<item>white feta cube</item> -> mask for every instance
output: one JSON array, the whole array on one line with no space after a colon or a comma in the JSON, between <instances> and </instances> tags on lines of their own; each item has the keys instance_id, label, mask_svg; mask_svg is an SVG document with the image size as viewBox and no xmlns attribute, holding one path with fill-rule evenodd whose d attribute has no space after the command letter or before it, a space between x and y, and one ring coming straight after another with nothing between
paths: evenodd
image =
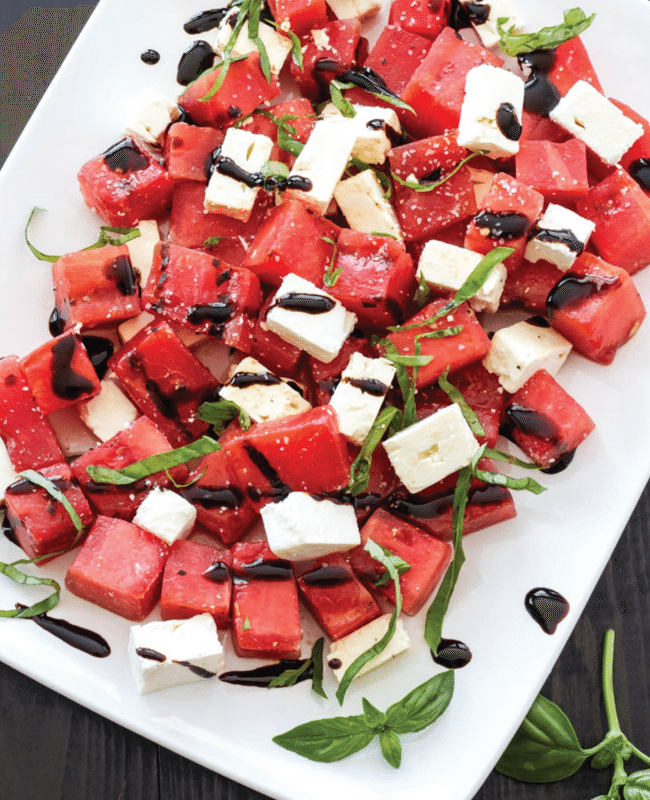
<instances>
[{"instance_id":1,"label":"white feta cube","mask_svg":"<svg viewBox=\"0 0 650 800\"><path fill-rule=\"evenodd\" d=\"M369 19L377 15L382 6L381 0L327 0L327 4L339 20L350 19L356 18L362 21Z\"/></svg>"},{"instance_id":2,"label":"white feta cube","mask_svg":"<svg viewBox=\"0 0 650 800\"><path fill-rule=\"evenodd\" d=\"M643 133L643 127L629 118L594 87L584 80L578 80L549 114L550 119L582 141L604 161L612 165L617 164L626 152Z\"/></svg>"},{"instance_id":3,"label":"white feta cube","mask_svg":"<svg viewBox=\"0 0 650 800\"><path fill-rule=\"evenodd\" d=\"M410 493L416 493L434 484L470 463L479 446L458 405L454 403L445 407L396 434L382 443L396 473Z\"/></svg>"},{"instance_id":4,"label":"white feta cube","mask_svg":"<svg viewBox=\"0 0 650 800\"><path fill-rule=\"evenodd\" d=\"M220 172L217 166L211 176L206 189L204 199L204 210L209 213L220 213L246 222L250 218L260 186L249 186L243 182ZM221 158L231 159L237 167L249 173L259 172L270 157L274 142L265 135L252 133L241 128L231 128L227 130L221 149Z\"/></svg>"},{"instance_id":5,"label":"white feta cube","mask_svg":"<svg viewBox=\"0 0 650 800\"><path fill-rule=\"evenodd\" d=\"M228 381L220 390L221 398L234 402L247 412L254 422L261 422L297 414L312 408L311 404L286 382L278 378L253 357L246 357L235 368Z\"/></svg>"},{"instance_id":6,"label":"white feta cube","mask_svg":"<svg viewBox=\"0 0 650 800\"><path fill-rule=\"evenodd\" d=\"M84 423L100 441L105 442L134 421L139 415L138 410L122 391L115 377L107 376L101 382L100 392L85 403L80 406L80 416Z\"/></svg>"},{"instance_id":7,"label":"white feta cube","mask_svg":"<svg viewBox=\"0 0 650 800\"><path fill-rule=\"evenodd\" d=\"M290 174L292 178L300 177L309 182L309 189L299 189L291 188L284 191L280 197L281 201L292 199L299 200L321 215L325 215L337 184L340 180L350 158L357 138L358 125L351 119L340 116L335 116L317 121L302 151L297 157Z\"/></svg>"},{"instance_id":8,"label":"white feta cube","mask_svg":"<svg viewBox=\"0 0 650 800\"><path fill-rule=\"evenodd\" d=\"M302 561L321 557L336 552L344 552L360 544L360 535L354 507L327 499L319 499L305 492L291 492L284 500L262 506L261 514L269 546L276 556L292 561Z\"/></svg>"},{"instance_id":9,"label":"white feta cube","mask_svg":"<svg viewBox=\"0 0 650 800\"><path fill-rule=\"evenodd\" d=\"M327 662L339 682L340 682L348 667L363 653L380 641L387 631L391 615L385 614L349 634L332 643L327 658ZM398 618L394 634L386 647L359 670L357 677L377 668L407 650L411 644L402 620Z\"/></svg>"},{"instance_id":10,"label":"white feta cube","mask_svg":"<svg viewBox=\"0 0 650 800\"><path fill-rule=\"evenodd\" d=\"M367 169L339 182L335 190L334 197L346 219L351 229L367 233L386 233L400 240L403 238L397 217L392 205L384 195L382 187L373 169Z\"/></svg>"},{"instance_id":11,"label":"white feta cube","mask_svg":"<svg viewBox=\"0 0 650 800\"><path fill-rule=\"evenodd\" d=\"M332 396L330 403L337 413L340 431L355 444L362 445L380 410L387 392L393 380L396 371L394 365L386 358L369 358L355 351L351 357Z\"/></svg>"},{"instance_id":12,"label":"white feta cube","mask_svg":"<svg viewBox=\"0 0 650 800\"><path fill-rule=\"evenodd\" d=\"M151 271L155 246L160 240L160 235L157 222L154 220L141 220L137 226L140 232L140 236L127 242L127 245L133 269L138 276L141 288L145 286Z\"/></svg>"},{"instance_id":13,"label":"white feta cube","mask_svg":"<svg viewBox=\"0 0 650 800\"><path fill-rule=\"evenodd\" d=\"M469 16L472 26L478 35L484 47L490 48L496 45L500 40L497 24L497 20L501 18L507 19L503 26L508 31L514 26L515 33L521 31L524 26L524 21L518 11L513 0L475 0L471 4L472 10ZM463 2L462 6L469 6L468 2Z\"/></svg>"},{"instance_id":14,"label":"white feta cube","mask_svg":"<svg viewBox=\"0 0 650 800\"><path fill-rule=\"evenodd\" d=\"M437 240L430 240L424 245L418 264L418 280L422 275L428 285L439 290L454 292L458 291L471 273L482 260L483 256L468 249ZM502 262L495 266L482 286L468 302L475 312L486 311L493 313L497 311L507 276L507 270Z\"/></svg>"},{"instance_id":15,"label":"white feta cube","mask_svg":"<svg viewBox=\"0 0 650 800\"><path fill-rule=\"evenodd\" d=\"M131 626L128 648L129 658L134 679L139 693L143 694L184 684L198 682L214 676L224 667L223 650L213 617L207 612L187 619L150 622Z\"/></svg>"},{"instance_id":16,"label":"white feta cube","mask_svg":"<svg viewBox=\"0 0 650 800\"><path fill-rule=\"evenodd\" d=\"M284 340L303 350L324 363L329 363L337 356L344 342L352 331L356 323L356 315L346 310L341 303L310 282L290 272L284 279L274 298L266 319L266 327Z\"/></svg>"},{"instance_id":17,"label":"white feta cube","mask_svg":"<svg viewBox=\"0 0 650 800\"><path fill-rule=\"evenodd\" d=\"M271 72L275 75L279 74L291 50L292 45L289 37L282 34L264 22L259 22L258 35L264 45L269 61ZM231 52L231 58L238 58L259 52L257 44L249 36L248 20L246 21L240 31ZM225 17L219 27L212 49L221 56L233 32L230 22L232 18L237 16L238 9L234 9L233 13Z\"/></svg>"},{"instance_id":18,"label":"white feta cube","mask_svg":"<svg viewBox=\"0 0 650 800\"><path fill-rule=\"evenodd\" d=\"M391 108L367 106L352 104L356 115L348 120L356 126L357 134L351 157L359 160L367 164L383 164L392 146L387 130L391 129L394 134L401 135L401 126L396 112ZM328 103L321 112L321 118L326 119L338 118L344 119L340 111L333 103Z\"/></svg>"},{"instance_id":19,"label":"white feta cube","mask_svg":"<svg viewBox=\"0 0 650 800\"><path fill-rule=\"evenodd\" d=\"M542 327L523 321L496 331L492 339L490 350L483 360L484 368L497 375L502 386L508 393L515 393L537 370L544 369L554 377L572 350L572 345L563 337L550 327Z\"/></svg>"},{"instance_id":20,"label":"white feta cube","mask_svg":"<svg viewBox=\"0 0 650 800\"><path fill-rule=\"evenodd\" d=\"M133 520L133 524L155 535L170 545L175 541L185 537L190 533L196 519L196 507L174 491L155 487L145 498L140 505Z\"/></svg>"},{"instance_id":21,"label":"white feta cube","mask_svg":"<svg viewBox=\"0 0 650 800\"><path fill-rule=\"evenodd\" d=\"M581 253L589 238L595 229L595 223L558 204L550 203L535 225L525 249L525 257L528 261L533 262L544 260L554 264L562 271L568 270L573 264L577 256Z\"/></svg>"},{"instance_id":22,"label":"white feta cube","mask_svg":"<svg viewBox=\"0 0 650 800\"><path fill-rule=\"evenodd\" d=\"M492 158L507 157L518 153L524 94L524 83L521 78L504 69L486 64L482 64L470 70L466 77L465 92L458 129L458 144L474 151L483 150Z\"/></svg>"},{"instance_id":23,"label":"white feta cube","mask_svg":"<svg viewBox=\"0 0 650 800\"><path fill-rule=\"evenodd\" d=\"M168 127L180 117L180 111L176 102L169 99L153 88L149 88L139 99L137 104L128 117L125 127L127 133L133 135L151 146L158 147L162 146L165 133Z\"/></svg>"}]
</instances>

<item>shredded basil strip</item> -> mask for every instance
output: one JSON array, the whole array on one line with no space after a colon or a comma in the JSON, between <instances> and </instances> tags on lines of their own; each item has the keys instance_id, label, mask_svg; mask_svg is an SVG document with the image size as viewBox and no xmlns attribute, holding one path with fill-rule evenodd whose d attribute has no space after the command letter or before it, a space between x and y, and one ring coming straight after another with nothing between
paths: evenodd
<instances>
[{"instance_id":1,"label":"shredded basil strip","mask_svg":"<svg viewBox=\"0 0 650 800\"><path fill-rule=\"evenodd\" d=\"M407 325L387 327L391 332L401 332L435 324L440 319L468 300L472 298L483 285L495 267L515 251L511 247L496 247L483 257L452 298L431 317L423 321Z\"/></svg>"},{"instance_id":2,"label":"shredded basil strip","mask_svg":"<svg viewBox=\"0 0 650 800\"><path fill-rule=\"evenodd\" d=\"M438 382L439 387L445 392L451 401L459 406L464 418L474 435L484 437L486 434L477 414L469 405L460 391L448 379L449 367L447 367L444 373L439 377Z\"/></svg>"},{"instance_id":3,"label":"shredded basil strip","mask_svg":"<svg viewBox=\"0 0 650 800\"><path fill-rule=\"evenodd\" d=\"M60 503L68 514L77 532L74 542L70 546L71 548L83 534L84 527L80 517L65 494L61 491L48 479L37 471L29 469L18 473L18 477L23 478L35 485L43 489L55 500ZM49 554L45 557L50 557L56 554ZM66 550L61 550L60 554Z\"/></svg>"},{"instance_id":4,"label":"shredded basil strip","mask_svg":"<svg viewBox=\"0 0 650 800\"><path fill-rule=\"evenodd\" d=\"M153 455L120 469L115 469L92 465L86 468L87 473L94 482L118 485L128 485L155 473L189 462L195 458L203 456L221 449L220 444L210 437L204 436L197 441L173 450Z\"/></svg>"},{"instance_id":5,"label":"shredded basil strip","mask_svg":"<svg viewBox=\"0 0 650 800\"><path fill-rule=\"evenodd\" d=\"M239 34L246 20L250 15L254 2L257 6L258 20L261 0L243 0L239 8L239 10L231 35L222 52L222 62L211 68L210 71L220 69L219 76L210 89L205 95L199 98L199 102L206 102L213 98L222 86L229 70L230 65L236 61L249 57L245 56L236 59L232 58L231 53L236 43Z\"/></svg>"},{"instance_id":6,"label":"shredded basil strip","mask_svg":"<svg viewBox=\"0 0 650 800\"><path fill-rule=\"evenodd\" d=\"M380 184L382 189L384 198L390 199L392 192L392 184L389 176L372 165L366 163L356 158L351 158L346 167L345 174L352 177L351 167L355 167L360 173L367 170L372 170ZM380 235L390 235L388 234L377 234Z\"/></svg>"},{"instance_id":7,"label":"shredded basil strip","mask_svg":"<svg viewBox=\"0 0 650 800\"><path fill-rule=\"evenodd\" d=\"M336 695L340 705L342 705L346 693L351 683L363 666L384 650L393 637L396 627L397 619L401 611L402 601L398 570L392 560L385 555L385 550L371 539L367 540L364 548L373 558L381 563L387 570L394 583L395 591L395 607L389 621L389 625L383 637L377 642L354 660L347 669L341 679Z\"/></svg>"},{"instance_id":8,"label":"shredded basil strip","mask_svg":"<svg viewBox=\"0 0 650 800\"><path fill-rule=\"evenodd\" d=\"M311 687L313 692L327 700L327 695L323 687L323 663L324 637L320 637L314 644L311 651L312 673L312 682Z\"/></svg>"},{"instance_id":9,"label":"shredded basil strip","mask_svg":"<svg viewBox=\"0 0 650 800\"><path fill-rule=\"evenodd\" d=\"M252 1L250 7L248 25L248 38L254 43L258 50L260 58L260 68L267 82L271 83L271 70L267 50L262 40L259 35L259 30L261 6L261 2Z\"/></svg>"},{"instance_id":10,"label":"shredded basil strip","mask_svg":"<svg viewBox=\"0 0 650 800\"><path fill-rule=\"evenodd\" d=\"M50 586L54 591L44 599L24 609L12 609L0 610L0 618L14 618L18 617L27 618L48 612L58 604L60 597L61 586L55 579L31 576L16 569L17 565L33 563L39 559L23 559L8 563L0 562L0 572L18 584L29 586ZM50 558L51 554L39 558Z\"/></svg>"},{"instance_id":11,"label":"shredded basil strip","mask_svg":"<svg viewBox=\"0 0 650 800\"><path fill-rule=\"evenodd\" d=\"M411 565L406 561L382 545L378 545L383 550L385 558L389 559L392 562L400 576L411 570ZM389 572L385 571L378 580L375 581L373 585L379 587L386 584L390 581L391 577Z\"/></svg>"},{"instance_id":12,"label":"shredded basil strip","mask_svg":"<svg viewBox=\"0 0 650 800\"><path fill-rule=\"evenodd\" d=\"M290 175L289 167L281 161L269 160L262 167L261 172L264 178L274 177L282 179L286 178Z\"/></svg>"},{"instance_id":13,"label":"shredded basil strip","mask_svg":"<svg viewBox=\"0 0 650 800\"><path fill-rule=\"evenodd\" d=\"M508 22L508 18L498 18L497 26L500 37L499 47L508 57L537 50L546 50L553 49L579 35L589 27L595 18L595 13L587 17L581 8L577 7L563 12L564 22L558 25L546 27L532 33L516 34L514 25L507 30L503 26Z\"/></svg>"},{"instance_id":14,"label":"shredded basil strip","mask_svg":"<svg viewBox=\"0 0 650 800\"><path fill-rule=\"evenodd\" d=\"M333 252L328 266L323 278L323 284L327 287L331 287L335 285L340 275L343 271L343 268L334 269L337 253L337 243L330 238L323 236L319 239L333 246Z\"/></svg>"},{"instance_id":15,"label":"shredded basil strip","mask_svg":"<svg viewBox=\"0 0 650 800\"><path fill-rule=\"evenodd\" d=\"M245 431L250 429L252 423L250 417L247 412L236 403L232 401L222 399L217 401L204 403L197 409L197 415L199 419L212 425L214 434L217 438L221 435L229 423L234 419L238 417L241 428Z\"/></svg>"},{"instance_id":16,"label":"shredded basil strip","mask_svg":"<svg viewBox=\"0 0 650 800\"><path fill-rule=\"evenodd\" d=\"M396 407L388 406L382 410L375 420L363 442L359 453L350 467L350 482L348 490L352 496L356 496L367 490L372 459L372 455L395 417L401 417L401 412Z\"/></svg>"},{"instance_id":17,"label":"shredded basil strip","mask_svg":"<svg viewBox=\"0 0 650 800\"><path fill-rule=\"evenodd\" d=\"M429 192L434 190L445 183L452 177L466 164L471 160L479 155L483 155L486 151L480 150L470 154L459 162L454 169L433 183L422 184L417 181L411 181L400 178L395 172L391 170L391 175L396 182L405 187L413 190L417 192Z\"/></svg>"},{"instance_id":18,"label":"shredded basil strip","mask_svg":"<svg viewBox=\"0 0 650 800\"><path fill-rule=\"evenodd\" d=\"M281 674L276 676L268 683L267 688L272 688L287 687L295 685L300 677L302 675L308 670L311 664L311 659L304 659L302 664L296 668L284 670Z\"/></svg>"},{"instance_id":19,"label":"shredded basil strip","mask_svg":"<svg viewBox=\"0 0 650 800\"><path fill-rule=\"evenodd\" d=\"M452 518L453 544L453 557L438 588L436 595L427 612L425 624L424 637L427 644L436 656L442 633L442 626L460 571L465 559L462 543L464 517L472 476L471 467L463 467L459 472L454 492Z\"/></svg>"},{"instance_id":20,"label":"shredded basil strip","mask_svg":"<svg viewBox=\"0 0 650 800\"><path fill-rule=\"evenodd\" d=\"M485 454L485 445L475 453L470 466L473 475L480 480L487 484L501 486L516 490L526 490L538 495L542 493L547 489L532 478L514 478L500 473L483 470L478 468L478 462Z\"/></svg>"},{"instance_id":21,"label":"shredded basil strip","mask_svg":"<svg viewBox=\"0 0 650 800\"><path fill-rule=\"evenodd\" d=\"M24 231L24 235L25 241L31 251L38 260L54 263L61 257L58 255L48 255L37 249L30 241L28 237L28 230L33 218L37 211L46 211L45 208L34 206L28 218Z\"/></svg>"},{"instance_id":22,"label":"shredded basil strip","mask_svg":"<svg viewBox=\"0 0 650 800\"><path fill-rule=\"evenodd\" d=\"M332 80L330 83L330 96L332 102L342 115L344 117L349 118L353 118L356 116L356 112L351 102L343 96L342 90L352 88L353 84L344 84L336 80Z\"/></svg>"},{"instance_id":23,"label":"shredded basil strip","mask_svg":"<svg viewBox=\"0 0 650 800\"><path fill-rule=\"evenodd\" d=\"M430 296L430 288L425 278L423 273L420 273L418 281L418 286L416 300L418 307L422 308L428 304Z\"/></svg>"},{"instance_id":24,"label":"shredded basil strip","mask_svg":"<svg viewBox=\"0 0 650 800\"><path fill-rule=\"evenodd\" d=\"M502 451L490 448L486 448L484 455L485 457L511 464L526 469L534 469L538 470L542 467L532 462L527 462L517 458L516 457Z\"/></svg>"},{"instance_id":25,"label":"shredded basil strip","mask_svg":"<svg viewBox=\"0 0 650 800\"><path fill-rule=\"evenodd\" d=\"M372 91L368 88L360 86L356 83L348 82L336 81L340 88L345 90L354 88L359 89L373 96L381 99L392 106L409 111L414 114L416 114L414 109L395 95L391 93L385 93L379 90L375 91Z\"/></svg>"}]
</instances>

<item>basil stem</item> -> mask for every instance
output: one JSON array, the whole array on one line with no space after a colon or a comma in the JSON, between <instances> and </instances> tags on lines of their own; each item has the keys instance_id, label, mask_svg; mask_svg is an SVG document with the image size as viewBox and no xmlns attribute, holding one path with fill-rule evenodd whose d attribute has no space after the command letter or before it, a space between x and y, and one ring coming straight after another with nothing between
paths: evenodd
<instances>
[{"instance_id":1,"label":"basil stem","mask_svg":"<svg viewBox=\"0 0 650 800\"><path fill-rule=\"evenodd\" d=\"M86 467L86 472L94 482L118 485L129 485L150 475L183 464L210 453L220 450L221 446L212 437L204 436L200 439L187 445L168 451L150 456L120 469L115 469L92 465Z\"/></svg>"}]
</instances>

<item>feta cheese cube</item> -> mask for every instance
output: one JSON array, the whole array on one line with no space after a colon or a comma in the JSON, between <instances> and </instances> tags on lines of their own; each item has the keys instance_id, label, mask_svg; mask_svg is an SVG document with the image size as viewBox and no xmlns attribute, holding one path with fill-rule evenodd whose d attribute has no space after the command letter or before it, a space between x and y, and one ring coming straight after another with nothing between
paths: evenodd
<instances>
[{"instance_id":1,"label":"feta cheese cube","mask_svg":"<svg viewBox=\"0 0 650 800\"><path fill-rule=\"evenodd\" d=\"M544 369L554 377L572 350L572 345L558 333L549 327L542 327L523 321L498 330L492 338L490 350L483 360L484 367L499 377L499 382L508 393L515 393L538 369Z\"/></svg>"},{"instance_id":2,"label":"feta cheese cube","mask_svg":"<svg viewBox=\"0 0 650 800\"><path fill-rule=\"evenodd\" d=\"M417 279L423 276L427 284L439 290L454 292L458 291L471 273L482 260L483 256L468 249L436 240L430 240L424 245L418 264ZM475 312L482 311L497 312L507 275L507 270L503 263L499 263L494 268L482 286L468 302Z\"/></svg>"},{"instance_id":3,"label":"feta cheese cube","mask_svg":"<svg viewBox=\"0 0 650 800\"><path fill-rule=\"evenodd\" d=\"M482 64L470 70L466 77L465 92L458 129L458 144L474 151L480 150L487 151L488 156L495 158L512 156L518 152L524 94L524 83L521 78L504 69L486 64Z\"/></svg>"},{"instance_id":4,"label":"feta cheese cube","mask_svg":"<svg viewBox=\"0 0 650 800\"><path fill-rule=\"evenodd\" d=\"M140 505L133 520L134 524L155 535L170 545L175 541L188 535L194 524L196 517L196 507L175 492L155 487L145 498Z\"/></svg>"},{"instance_id":5,"label":"feta cheese cube","mask_svg":"<svg viewBox=\"0 0 650 800\"><path fill-rule=\"evenodd\" d=\"M384 614L353 632L332 643L328 654L327 661L336 678L340 682L348 667L363 653L378 642L385 635L391 618L391 614ZM410 645L410 641L402 620L398 619L394 634L385 649L365 664L359 671L357 676L362 675L382 665L408 649Z\"/></svg>"},{"instance_id":6,"label":"feta cheese cube","mask_svg":"<svg viewBox=\"0 0 650 800\"><path fill-rule=\"evenodd\" d=\"M612 165L617 164L625 153L643 133L643 126L634 122L590 84L583 80L578 80L548 115L551 119L574 136L580 139L605 162Z\"/></svg>"},{"instance_id":7,"label":"feta cheese cube","mask_svg":"<svg viewBox=\"0 0 650 800\"><path fill-rule=\"evenodd\" d=\"M392 146L392 143L387 133L388 127L397 135L401 134L401 126L395 111L391 108L367 106L352 104L356 115L348 120L357 128L357 135L351 156L367 164L383 164ZM340 111L333 103L328 103L321 112L321 118L326 119L338 118L344 119Z\"/></svg>"},{"instance_id":8,"label":"feta cheese cube","mask_svg":"<svg viewBox=\"0 0 650 800\"><path fill-rule=\"evenodd\" d=\"M155 147L161 147L163 142L165 132L169 126L180 117L180 111L176 102L169 99L153 88L149 88L139 99L137 105L131 112L127 120L125 127L127 133L136 137L148 144Z\"/></svg>"},{"instance_id":9,"label":"feta cheese cube","mask_svg":"<svg viewBox=\"0 0 650 800\"><path fill-rule=\"evenodd\" d=\"M227 383L220 389L220 396L224 399L234 402L247 412L254 422L262 422L296 414L311 409L312 405L287 383L278 378L253 357L247 357L236 366Z\"/></svg>"},{"instance_id":10,"label":"feta cheese cube","mask_svg":"<svg viewBox=\"0 0 650 800\"><path fill-rule=\"evenodd\" d=\"M220 213L246 222L250 217L260 186L249 186L245 183L220 172L217 167L210 177L204 196L204 210L209 213ZM259 172L270 157L274 142L265 135L252 133L241 128L228 128L221 147L221 158L231 159L237 167L249 173Z\"/></svg>"},{"instance_id":11,"label":"feta cheese cube","mask_svg":"<svg viewBox=\"0 0 650 800\"><path fill-rule=\"evenodd\" d=\"M394 470L409 492L416 493L428 487L470 463L479 446L457 404L453 403L392 436L383 443Z\"/></svg>"},{"instance_id":12,"label":"feta cheese cube","mask_svg":"<svg viewBox=\"0 0 650 800\"><path fill-rule=\"evenodd\" d=\"M336 187L348 163L357 138L358 126L353 120L338 115L317 121L302 151L297 157L290 174L292 178L300 177L310 182L311 186L308 190L291 188L282 193L280 200L296 199L302 202L321 215L325 215Z\"/></svg>"},{"instance_id":13,"label":"feta cheese cube","mask_svg":"<svg viewBox=\"0 0 650 800\"><path fill-rule=\"evenodd\" d=\"M360 535L354 507L327 499L319 499L307 493L301 492L291 492L284 500L266 505L260 510L269 546L276 556L293 561L302 561L321 557L333 553L346 551L360 544Z\"/></svg>"},{"instance_id":14,"label":"feta cheese cube","mask_svg":"<svg viewBox=\"0 0 650 800\"><path fill-rule=\"evenodd\" d=\"M362 445L380 410L387 392L393 380L396 371L394 365L385 358L369 358L355 351L351 356L331 399L330 403L337 413L340 431L355 444Z\"/></svg>"},{"instance_id":15,"label":"feta cheese cube","mask_svg":"<svg viewBox=\"0 0 650 800\"><path fill-rule=\"evenodd\" d=\"M160 240L160 234L156 220L141 220L137 226L140 232L140 236L129 241L127 243L132 266L139 278L140 287L145 287L152 267L155 246Z\"/></svg>"},{"instance_id":16,"label":"feta cheese cube","mask_svg":"<svg viewBox=\"0 0 650 800\"><path fill-rule=\"evenodd\" d=\"M506 31L514 26L515 33L521 31L524 26L524 22L517 9L513 0L475 0L471 3L472 7L470 18L472 26L478 35L484 47L490 48L499 43L500 37L497 26L497 20L501 18L507 19L503 26ZM469 2L463 2L462 6L469 6Z\"/></svg>"},{"instance_id":17,"label":"feta cheese cube","mask_svg":"<svg viewBox=\"0 0 650 800\"><path fill-rule=\"evenodd\" d=\"M357 174L339 182L334 193L334 197L346 219L351 229L367 233L386 233L402 241L402 234L396 214L392 205L384 195L382 187L373 169L367 169Z\"/></svg>"},{"instance_id":18,"label":"feta cheese cube","mask_svg":"<svg viewBox=\"0 0 650 800\"><path fill-rule=\"evenodd\" d=\"M595 229L595 223L562 206L550 202L547 208L535 224L525 250L525 258L531 262L545 260L556 265L562 271L568 270L573 264L577 256L581 253L589 238Z\"/></svg>"},{"instance_id":19,"label":"feta cheese cube","mask_svg":"<svg viewBox=\"0 0 650 800\"><path fill-rule=\"evenodd\" d=\"M121 342L124 343L134 337L142 329L155 319L154 315L147 312L142 312L138 315L125 321L118 326L118 334Z\"/></svg>"},{"instance_id":20,"label":"feta cheese cube","mask_svg":"<svg viewBox=\"0 0 650 800\"><path fill-rule=\"evenodd\" d=\"M291 41L289 37L283 35L266 23L259 22L258 34L266 50L271 71L275 75L279 74L291 50ZM231 58L239 58L258 52L258 46L249 36L248 20L246 21L240 31L231 52ZM214 51L220 56L223 52L233 32L230 22L238 15L238 9L234 9L233 13L226 16L220 24L213 46Z\"/></svg>"},{"instance_id":21,"label":"feta cheese cube","mask_svg":"<svg viewBox=\"0 0 650 800\"><path fill-rule=\"evenodd\" d=\"M327 4L339 20L358 18L361 22L377 15L382 6L381 0L327 0Z\"/></svg>"},{"instance_id":22,"label":"feta cheese cube","mask_svg":"<svg viewBox=\"0 0 650 800\"><path fill-rule=\"evenodd\" d=\"M356 315L346 310L341 303L310 282L290 272L284 279L274 298L266 319L267 327L285 341L307 352L318 360L329 363L337 356L345 340L352 331L356 323Z\"/></svg>"},{"instance_id":23,"label":"feta cheese cube","mask_svg":"<svg viewBox=\"0 0 650 800\"><path fill-rule=\"evenodd\" d=\"M154 621L131 627L128 648L129 658L134 679L139 693L143 694L183 684L198 682L214 676L224 667L223 649L219 639L214 619L208 612L183 620Z\"/></svg>"},{"instance_id":24,"label":"feta cheese cube","mask_svg":"<svg viewBox=\"0 0 650 800\"><path fill-rule=\"evenodd\" d=\"M139 416L138 410L121 390L115 377L107 376L101 382L100 392L89 401L80 406L80 416L84 423L100 441L104 442L110 439Z\"/></svg>"}]
</instances>

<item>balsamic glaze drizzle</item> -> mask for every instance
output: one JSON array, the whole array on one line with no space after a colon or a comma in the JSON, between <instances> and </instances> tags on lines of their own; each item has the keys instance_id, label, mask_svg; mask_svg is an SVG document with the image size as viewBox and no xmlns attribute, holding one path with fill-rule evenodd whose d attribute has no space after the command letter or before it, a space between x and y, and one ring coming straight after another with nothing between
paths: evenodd
<instances>
[{"instance_id":1,"label":"balsamic glaze drizzle","mask_svg":"<svg viewBox=\"0 0 650 800\"><path fill-rule=\"evenodd\" d=\"M474 221L477 227L482 230L487 230L487 236L491 239L500 239L509 240L525 235L528 229L530 222L526 216L520 213L514 212L497 212L481 211L474 217Z\"/></svg>"},{"instance_id":2,"label":"balsamic glaze drizzle","mask_svg":"<svg viewBox=\"0 0 650 800\"><path fill-rule=\"evenodd\" d=\"M288 310L298 311L313 315L325 313L333 309L335 305L335 301L328 297L323 295L295 292L290 292L275 300L274 306Z\"/></svg>"},{"instance_id":3,"label":"balsamic glaze drizzle","mask_svg":"<svg viewBox=\"0 0 650 800\"><path fill-rule=\"evenodd\" d=\"M189 18L183 25L183 30L190 35L195 35L203 33L218 27L226 15L231 9L227 7L207 10L198 13Z\"/></svg>"},{"instance_id":4,"label":"balsamic glaze drizzle","mask_svg":"<svg viewBox=\"0 0 650 800\"><path fill-rule=\"evenodd\" d=\"M496 116L496 120L497 126L502 134L508 139L512 141L519 141L522 131L522 126L515 110L514 106L510 103L505 102L500 104Z\"/></svg>"},{"instance_id":5,"label":"balsamic glaze drizzle","mask_svg":"<svg viewBox=\"0 0 650 800\"><path fill-rule=\"evenodd\" d=\"M527 611L540 626L545 633L550 634L554 633L558 625L567 615L569 611L569 603L561 594L549 588L539 587L528 592L525 598L525 606Z\"/></svg>"},{"instance_id":6,"label":"balsamic glaze drizzle","mask_svg":"<svg viewBox=\"0 0 650 800\"><path fill-rule=\"evenodd\" d=\"M103 337L91 335L82 335L82 343L86 350L97 375L100 380L104 378L108 370L108 363L114 351L113 343L110 340Z\"/></svg>"},{"instance_id":7,"label":"balsamic glaze drizzle","mask_svg":"<svg viewBox=\"0 0 650 800\"><path fill-rule=\"evenodd\" d=\"M253 385L276 385L282 382L280 379L271 373L265 372L258 373L248 372L237 372L228 383L229 386L244 388Z\"/></svg>"},{"instance_id":8,"label":"balsamic glaze drizzle","mask_svg":"<svg viewBox=\"0 0 650 800\"><path fill-rule=\"evenodd\" d=\"M580 275L571 272L567 272L550 291L546 301L546 312L551 317L554 311L558 311L575 303L585 300L619 281L618 276Z\"/></svg>"},{"instance_id":9,"label":"balsamic glaze drizzle","mask_svg":"<svg viewBox=\"0 0 650 800\"><path fill-rule=\"evenodd\" d=\"M90 393L93 389L92 383L82 375L73 371L72 364L77 345L77 338L71 334L57 341L52 347L52 390L56 396L68 400L78 400L83 394Z\"/></svg>"},{"instance_id":10,"label":"balsamic glaze drizzle","mask_svg":"<svg viewBox=\"0 0 650 800\"><path fill-rule=\"evenodd\" d=\"M130 137L126 137L108 148L102 155L106 166L112 171L119 173L123 173L134 172L142 169L146 169L149 165L149 160L136 146Z\"/></svg>"},{"instance_id":11,"label":"balsamic glaze drizzle","mask_svg":"<svg viewBox=\"0 0 650 800\"><path fill-rule=\"evenodd\" d=\"M274 664L264 666L249 670L235 670L222 673L219 675L219 679L227 683L238 685L250 686L264 688L268 687L272 680L280 675L287 670L296 670L305 665L306 660L298 659L287 659ZM313 667L311 666L298 676L297 681L302 681L311 680L313 673Z\"/></svg>"},{"instance_id":12,"label":"balsamic glaze drizzle","mask_svg":"<svg viewBox=\"0 0 650 800\"><path fill-rule=\"evenodd\" d=\"M352 580L352 575L343 567L335 565L321 565L303 574L300 579L302 583L308 586L313 586L328 587L341 585Z\"/></svg>"},{"instance_id":13,"label":"balsamic glaze drizzle","mask_svg":"<svg viewBox=\"0 0 650 800\"><path fill-rule=\"evenodd\" d=\"M472 654L470 648L464 643L460 641L447 639L441 639L437 651L437 655L431 651L432 657L435 663L448 669L458 669L467 665L472 660Z\"/></svg>"},{"instance_id":14,"label":"balsamic glaze drizzle","mask_svg":"<svg viewBox=\"0 0 650 800\"><path fill-rule=\"evenodd\" d=\"M197 40L190 45L184 52L181 57L178 64L176 79L180 85L185 86L195 80L206 70L213 66L215 58L215 53L212 47L208 42L201 40Z\"/></svg>"},{"instance_id":15,"label":"balsamic glaze drizzle","mask_svg":"<svg viewBox=\"0 0 650 800\"><path fill-rule=\"evenodd\" d=\"M368 378L360 379L347 377L342 379L345 382L365 393L375 396L384 396L388 390L388 386L378 379Z\"/></svg>"},{"instance_id":16,"label":"balsamic glaze drizzle","mask_svg":"<svg viewBox=\"0 0 650 800\"><path fill-rule=\"evenodd\" d=\"M46 612L27 618L32 620L37 625L71 646L92 656L100 658L107 657L111 652L110 646L102 636L90 630L71 623L63 619L50 617ZM28 607L16 602L16 608L23 609Z\"/></svg>"},{"instance_id":17,"label":"balsamic glaze drizzle","mask_svg":"<svg viewBox=\"0 0 650 800\"><path fill-rule=\"evenodd\" d=\"M150 65L154 65L158 63L160 59L160 53L153 49L147 49L141 53L140 58L144 63Z\"/></svg>"}]
</instances>

